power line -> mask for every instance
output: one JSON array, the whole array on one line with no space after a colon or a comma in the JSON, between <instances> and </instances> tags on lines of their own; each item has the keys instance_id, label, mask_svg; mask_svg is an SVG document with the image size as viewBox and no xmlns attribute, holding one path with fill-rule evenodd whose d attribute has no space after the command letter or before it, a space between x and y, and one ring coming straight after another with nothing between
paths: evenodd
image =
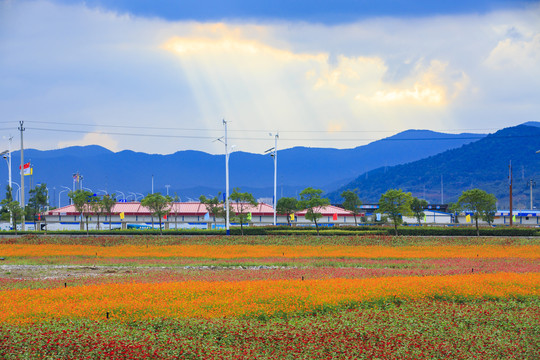
<instances>
[{"instance_id":1,"label":"power line","mask_svg":"<svg viewBox=\"0 0 540 360\"><path fill-rule=\"evenodd\" d=\"M206 139L214 139L214 136L197 136L181 135L159 134L147 134L133 133L111 132L103 132L98 132L98 134L110 135L133 136L150 137L173 138L183 138ZM88 131L80 130L58 129L39 128L29 127L25 127L28 129L41 131L58 132L81 133L89 133Z\"/></svg>"},{"instance_id":2,"label":"power line","mask_svg":"<svg viewBox=\"0 0 540 360\"><path fill-rule=\"evenodd\" d=\"M291 138L283 137L279 140L288 141L330 141L334 142L347 141L412 141L433 141L456 140L477 140L485 137L481 135L476 136L441 137L432 137L420 138L416 137L412 138L397 138L393 137L380 139L366 138ZM100 132L98 134L108 135L131 136L146 137L169 138L207 139L215 139L214 136L177 135L165 134L148 134L119 132ZM27 127L27 129L42 131L55 132L82 133L88 133L88 131L80 130L61 129L41 128ZM259 141L268 141L268 137L231 137L230 140ZM509 135L505 136L493 136L497 138L522 138L535 137L536 135Z\"/></svg>"},{"instance_id":3,"label":"power line","mask_svg":"<svg viewBox=\"0 0 540 360\"><path fill-rule=\"evenodd\" d=\"M145 126L122 125L104 124L78 123L57 122L47 121L26 121L27 123L48 124L54 125L75 126L101 127L104 128L124 128L128 127L133 129L154 130L165 130L188 131L212 131L221 132L223 129L195 128L167 127ZM398 130L337 130L333 131L323 130L280 130L280 133L394 133ZM446 131L450 132L459 131L487 131L500 130L496 128L477 128L475 129L434 129L431 131ZM231 129L230 132L257 132L268 133L270 130L254 129ZM2 123L10 123L7 121L3 121Z\"/></svg>"}]
</instances>

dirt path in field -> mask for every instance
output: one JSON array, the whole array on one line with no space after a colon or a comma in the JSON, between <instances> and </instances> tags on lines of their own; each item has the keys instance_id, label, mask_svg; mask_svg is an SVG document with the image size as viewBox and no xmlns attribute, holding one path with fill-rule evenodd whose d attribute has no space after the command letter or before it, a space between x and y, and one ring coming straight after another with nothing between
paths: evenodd
<instances>
[{"instance_id":1,"label":"dirt path in field","mask_svg":"<svg viewBox=\"0 0 540 360\"><path fill-rule=\"evenodd\" d=\"M48 279L63 279L87 277L99 276L131 274L166 271L201 270L199 271L226 270L248 270L279 269L291 268L293 267L270 266L192 266L162 267L148 266L144 267L130 266L121 266L95 265L97 266L79 265L0 265L0 278L33 280Z\"/></svg>"}]
</instances>

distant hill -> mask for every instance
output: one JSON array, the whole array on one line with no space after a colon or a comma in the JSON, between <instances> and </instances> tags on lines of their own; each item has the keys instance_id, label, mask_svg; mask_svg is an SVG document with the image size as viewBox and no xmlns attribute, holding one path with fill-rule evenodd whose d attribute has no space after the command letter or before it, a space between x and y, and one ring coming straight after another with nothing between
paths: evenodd
<instances>
[{"instance_id":1,"label":"distant hill","mask_svg":"<svg viewBox=\"0 0 540 360\"><path fill-rule=\"evenodd\" d=\"M115 153L96 145L45 151L25 149L25 162L31 161L34 168L33 184L46 183L50 190L51 204L58 205L58 192L72 186L72 174L78 171L83 175L83 186L95 191L104 190L111 193L121 191L126 196L133 193L147 194L151 191L152 175L154 179L154 191L166 193L165 185L169 185L169 195L177 193L182 200L198 198L201 194L214 195L225 190L225 164L224 155L214 155L198 151L181 151L170 155L148 154L126 150ZM383 166L390 166L419 159L475 141L485 136L481 134L447 134L424 130L409 130L384 139L351 149L343 149L296 147L278 151L278 196L294 196L306 187L311 186L329 191L348 183L364 172ZM273 160L270 156L243 152L233 152L230 157L230 188L238 187L259 197L273 198ZM17 170L20 160L18 151L13 153L13 180L18 183L20 179ZM0 166L0 182L3 188L7 182L7 166ZM67 203L67 191L62 194L62 203ZM27 179L27 189L31 180Z\"/></svg>"},{"instance_id":2,"label":"distant hill","mask_svg":"<svg viewBox=\"0 0 540 360\"><path fill-rule=\"evenodd\" d=\"M381 167L363 174L350 183L329 194L332 201L341 202L340 193L347 189L357 189L360 198L365 202L377 202L381 194L392 188L400 188L420 198L424 198L431 203L441 203L441 176L444 194L444 202L456 202L462 191L473 188L479 188L494 194L499 201L499 207L507 208L509 204L509 163L512 161L514 208L529 208L529 188L526 183L530 179L536 179L540 187L540 155L535 152L540 149L540 128L538 123L528 123L523 125L504 129L475 142L420 160L387 168ZM537 198L533 206L540 206L540 193ZM533 200L537 191L533 188Z\"/></svg>"}]
</instances>

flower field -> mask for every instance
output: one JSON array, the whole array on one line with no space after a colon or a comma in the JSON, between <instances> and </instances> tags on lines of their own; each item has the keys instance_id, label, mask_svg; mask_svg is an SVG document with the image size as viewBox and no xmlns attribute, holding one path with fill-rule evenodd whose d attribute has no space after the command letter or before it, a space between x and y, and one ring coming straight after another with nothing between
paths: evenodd
<instances>
[{"instance_id":1,"label":"flower field","mask_svg":"<svg viewBox=\"0 0 540 360\"><path fill-rule=\"evenodd\" d=\"M540 358L540 245L533 239L468 239L367 237L335 238L304 237L300 239L281 237L202 237L94 238L44 237L0 239L0 257L5 258L0 267L0 359L145 359L249 359L377 358L384 359L463 359Z\"/></svg>"}]
</instances>

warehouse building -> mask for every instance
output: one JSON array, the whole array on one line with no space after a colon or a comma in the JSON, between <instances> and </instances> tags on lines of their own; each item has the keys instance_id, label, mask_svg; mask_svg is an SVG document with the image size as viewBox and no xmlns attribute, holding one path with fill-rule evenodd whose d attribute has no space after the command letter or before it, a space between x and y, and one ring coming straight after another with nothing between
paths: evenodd
<instances>
[{"instance_id":1,"label":"warehouse building","mask_svg":"<svg viewBox=\"0 0 540 360\"><path fill-rule=\"evenodd\" d=\"M168 214L161 221L165 229L196 228L222 228L226 225L224 219L212 216L204 204L197 202L178 202L172 204ZM160 220L153 216L150 210L137 202L119 202L114 205L110 214L99 214L99 228L134 228L159 227ZM69 205L45 212L42 216L41 222L46 223L49 229L79 229L81 225L81 215L73 205ZM255 205L230 203L232 211L230 214L232 227L239 224L234 223L234 216L242 208L244 213L248 213L252 216L247 226L257 226L272 225L274 220L274 212L273 207L265 203ZM336 206L329 205L319 210L323 217L317 222L323 226L346 225L354 225L354 216L351 212ZM311 221L305 218L307 210L294 213L289 219L290 223L294 226L311 225ZM89 228L94 229L98 227L98 214L89 210L88 215ZM287 216L283 214L277 214L277 224L281 225L288 224ZM86 215L82 218L86 223Z\"/></svg>"}]
</instances>

